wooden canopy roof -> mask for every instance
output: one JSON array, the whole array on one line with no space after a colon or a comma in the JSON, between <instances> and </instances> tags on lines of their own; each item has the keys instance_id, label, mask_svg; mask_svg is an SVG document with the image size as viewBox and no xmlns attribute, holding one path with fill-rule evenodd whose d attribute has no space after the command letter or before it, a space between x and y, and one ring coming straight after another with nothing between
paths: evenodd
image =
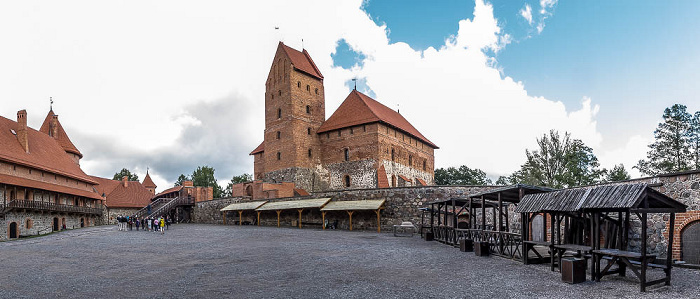
<instances>
[{"instance_id":1,"label":"wooden canopy roof","mask_svg":"<svg viewBox=\"0 0 700 299\"><path fill-rule=\"evenodd\" d=\"M327 204L332 198L317 198L315 199L306 199L298 200L282 201L268 202L255 210L259 211L278 210L294 209L317 208L321 208Z\"/></svg>"},{"instance_id":2,"label":"wooden canopy roof","mask_svg":"<svg viewBox=\"0 0 700 299\"><path fill-rule=\"evenodd\" d=\"M516 184L518 185L508 186L502 187L468 195L471 198L482 198L489 200L499 200L499 194L502 201L507 202L516 203L520 202L520 190L523 190L523 195L534 194L549 192L556 190L551 188L545 187L528 185L524 184Z\"/></svg>"},{"instance_id":3,"label":"wooden canopy roof","mask_svg":"<svg viewBox=\"0 0 700 299\"><path fill-rule=\"evenodd\" d=\"M233 203L221 209L220 211L233 211L250 210L254 210L258 208L268 202L269 201L247 201L245 202Z\"/></svg>"},{"instance_id":4,"label":"wooden canopy roof","mask_svg":"<svg viewBox=\"0 0 700 299\"><path fill-rule=\"evenodd\" d=\"M356 201L334 201L330 202L323 207L320 211L342 211L365 210L378 210L383 208L385 200L360 200Z\"/></svg>"},{"instance_id":5,"label":"wooden canopy roof","mask_svg":"<svg viewBox=\"0 0 700 299\"><path fill-rule=\"evenodd\" d=\"M572 212L588 210L622 211L659 213L684 212L687 207L683 204L655 190L643 183L630 184L600 185L566 189L552 192L526 195L517 207L515 212Z\"/></svg>"}]
</instances>

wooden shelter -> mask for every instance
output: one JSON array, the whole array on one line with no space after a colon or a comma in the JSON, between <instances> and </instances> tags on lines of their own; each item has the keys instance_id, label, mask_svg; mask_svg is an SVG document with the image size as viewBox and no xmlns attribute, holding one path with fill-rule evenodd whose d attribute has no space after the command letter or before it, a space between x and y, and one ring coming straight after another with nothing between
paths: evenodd
<instances>
[{"instance_id":1,"label":"wooden shelter","mask_svg":"<svg viewBox=\"0 0 700 299\"><path fill-rule=\"evenodd\" d=\"M352 216L355 211L373 211L376 213L377 221L377 232L381 232L380 210L384 209L385 200L361 200L357 201L334 201L330 202L324 206L321 210L322 214L323 228L325 231L325 216L328 211L347 211L349 218L349 230L353 231L352 230Z\"/></svg>"},{"instance_id":2,"label":"wooden shelter","mask_svg":"<svg viewBox=\"0 0 700 299\"><path fill-rule=\"evenodd\" d=\"M302 228L302 211L305 209L319 209L325 206L332 198L316 198L314 199L304 199L298 200L282 201L268 202L261 206L255 209L258 213L258 220L262 211L276 211L278 220L277 222L277 226L280 227L280 215L283 210L297 210L299 214L298 228Z\"/></svg>"},{"instance_id":3,"label":"wooden shelter","mask_svg":"<svg viewBox=\"0 0 700 299\"><path fill-rule=\"evenodd\" d=\"M243 221L242 220L242 215L243 211L253 211L269 201L246 201L244 202L234 203L229 205L225 207L220 210L223 215L223 223L226 224L227 218L227 212L232 211L238 211L239 217L239 225L242 225ZM257 224L260 225L259 213L258 212Z\"/></svg>"},{"instance_id":4,"label":"wooden shelter","mask_svg":"<svg viewBox=\"0 0 700 299\"><path fill-rule=\"evenodd\" d=\"M575 249L579 252L588 252L592 255L591 274L593 280L598 281L605 275L616 274L625 276L627 267L640 279L640 291L645 291L647 286L662 283L670 286L672 262L670 253L672 250L675 213L685 212L686 206L653 189L644 183L628 184L600 185L567 189L549 193L526 195L516 208L516 212L521 213L523 221L522 231L523 247L526 251L529 224L533 213L549 214L552 221L550 227L550 249L552 250L551 263L553 270L556 256L559 260L564 252ZM656 255L648 253L647 244L647 218L649 213L669 213L669 231L667 256L664 265L655 263ZM641 252L628 251L631 214L635 214L641 223ZM665 278L647 282L647 270L649 266L664 269ZM606 260L607 264L601 269L601 260ZM562 221L565 227L562 235L561 227ZM522 261L528 262L525 253ZM611 269L616 263L618 268Z\"/></svg>"}]
</instances>

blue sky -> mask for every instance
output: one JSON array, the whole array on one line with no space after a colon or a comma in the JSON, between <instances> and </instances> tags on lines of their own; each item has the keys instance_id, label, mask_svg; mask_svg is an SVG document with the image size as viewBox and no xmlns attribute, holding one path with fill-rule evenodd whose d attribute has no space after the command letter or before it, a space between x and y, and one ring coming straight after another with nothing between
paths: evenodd
<instances>
[{"instance_id":1,"label":"blue sky","mask_svg":"<svg viewBox=\"0 0 700 299\"><path fill-rule=\"evenodd\" d=\"M518 12L528 3L536 12L539 1L490 1L494 9L494 14L505 33L512 34L513 42L495 56L504 74L524 83L528 94L562 102L568 107L577 106L582 97L589 97L602 107L598 116L599 130L607 136L645 134L650 136L665 107L678 103L686 104L691 112L700 110L697 97L700 61L700 35L696 33L700 25L700 1L559 1L548 18L544 30L538 34ZM457 34L457 22L473 13L473 1L398 1L370 0L363 7L377 24L387 24L390 42L405 42L416 50L424 50L429 47L440 48L448 36ZM621 146L624 138L608 138L603 141L603 146Z\"/></svg>"}]
</instances>

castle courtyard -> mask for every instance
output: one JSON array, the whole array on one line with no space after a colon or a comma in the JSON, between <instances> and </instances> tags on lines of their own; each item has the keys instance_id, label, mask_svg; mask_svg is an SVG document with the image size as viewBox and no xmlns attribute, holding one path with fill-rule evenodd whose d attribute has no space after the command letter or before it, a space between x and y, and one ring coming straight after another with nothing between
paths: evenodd
<instances>
[{"instance_id":1,"label":"castle courtyard","mask_svg":"<svg viewBox=\"0 0 700 299\"><path fill-rule=\"evenodd\" d=\"M116 226L100 226L66 231L37 238L22 239L0 243L0 256L4 263L0 280L0 298L47 298L62 297L85 298L359 298L501 298L516 297L587 298L616 297L639 298L700 298L700 270L674 268L672 287L655 287L642 294L633 278L606 277L599 283L589 282L573 285L562 283L558 272L549 272L549 265L528 265L498 257L479 257L436 242L426 242L419 238L395 237L389 233L333 231L268 227L180 224L171 226L165 235L141 231L118 231ZM652 270L650 277L662 274Z\"/></svg>"}]
</instances>

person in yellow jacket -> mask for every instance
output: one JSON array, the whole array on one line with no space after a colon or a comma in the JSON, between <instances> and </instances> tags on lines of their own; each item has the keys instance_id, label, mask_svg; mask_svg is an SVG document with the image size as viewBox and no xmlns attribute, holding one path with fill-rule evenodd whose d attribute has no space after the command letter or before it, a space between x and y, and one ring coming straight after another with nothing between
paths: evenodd
<instances>
[{"instance_id":1,"label":"person in yellow jacket","mask_svg":"<svg viewBox=\"0 0 700 299\"><path fill-rule=\"evenodd\" d=\"M162 234L164 234L164 230L165 222L163 218L161 216L159 219L159 225L161 233Z\"/></svg>"}]
</instances>

